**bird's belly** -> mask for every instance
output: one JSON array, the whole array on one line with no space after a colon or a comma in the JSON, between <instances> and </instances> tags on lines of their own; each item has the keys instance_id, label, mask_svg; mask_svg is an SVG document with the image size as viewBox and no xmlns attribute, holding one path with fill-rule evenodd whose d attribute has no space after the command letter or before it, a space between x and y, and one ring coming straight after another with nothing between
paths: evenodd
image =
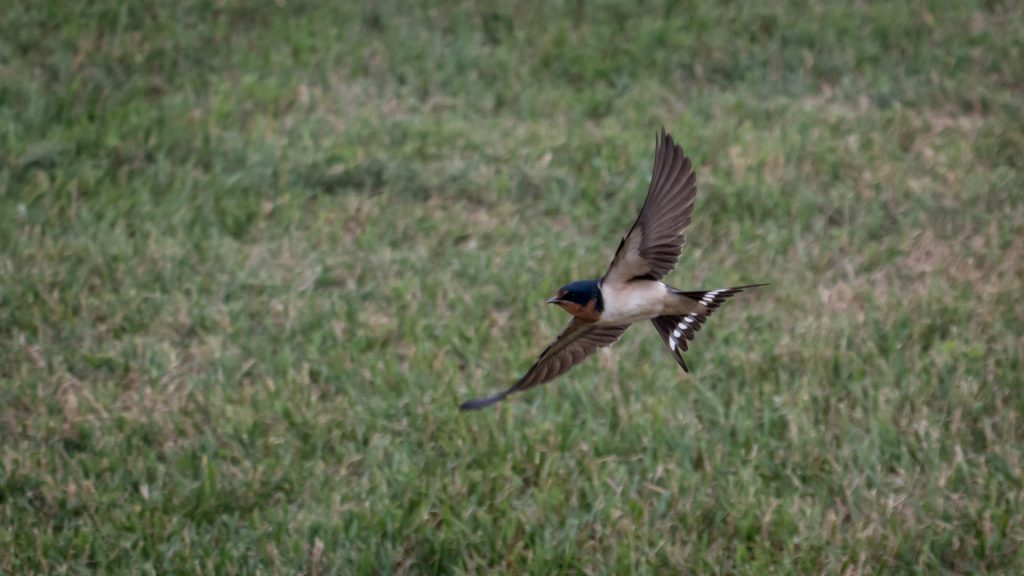
<instances>
[{"instance_id":1,"label":"bird's belly","mask_svg":"<svg viewBox=\"0 0 1024 576\"><path fill-rule=\"evenodd\" d=\"M629 283L625 286L614 289L608 287L603 291L604 307L600 320L601 324L626 324L656 317L662 313L668 292L667 288L662 282L646 281Z\"/></svg>"}]
</instances>

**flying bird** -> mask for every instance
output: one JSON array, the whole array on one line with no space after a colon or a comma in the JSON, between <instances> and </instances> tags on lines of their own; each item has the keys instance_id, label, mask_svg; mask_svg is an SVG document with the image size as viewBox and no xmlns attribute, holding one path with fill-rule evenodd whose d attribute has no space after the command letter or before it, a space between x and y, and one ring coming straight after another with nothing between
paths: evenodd
<instances>
[{"instance_id":1,"label":"flying bird","mask_svg":"<svg viewBox=\"0 0 1024 576\"><path fill-rule=\"evenodd\" d=\"M556 304L573 316L554 341L543 351L530 369L514 385L494 395L464 402L460 410L476 410L496 403L511 395L550 381L566 372L601 348L616 342L632 323L650 320L680 367L688 373L682 354L712 313L728 299L746 289L766 285L755 284L710 290L685 291L674 288L660 281L675 267L685 241L684 231L690 223L697 190L695 174L689 159L663 128L657 138L653 173L646 199L635 222L622 239L607 271L600 279L574 281L562 287L547 303Z\"/></svg>"}]
</instances>

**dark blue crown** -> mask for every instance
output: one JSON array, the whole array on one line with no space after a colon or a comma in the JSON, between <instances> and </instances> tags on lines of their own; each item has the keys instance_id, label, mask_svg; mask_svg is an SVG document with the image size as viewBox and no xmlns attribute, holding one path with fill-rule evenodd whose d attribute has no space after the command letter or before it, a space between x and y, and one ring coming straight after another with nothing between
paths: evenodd
<instances>
[{"instance_id":1,"label":"dark blue crown","mask_svg":"<svg viewBox=\"0 0 1024 576\"><path fill-rule=\"evenodd\" d=\"M599 312L603 312L603 300L600 288L597 280L578 280L561 287L559 291L562 299L576 303L582 306L586 306L592 301L596 300L595 308Z\"/></svg>"}]
</instances>

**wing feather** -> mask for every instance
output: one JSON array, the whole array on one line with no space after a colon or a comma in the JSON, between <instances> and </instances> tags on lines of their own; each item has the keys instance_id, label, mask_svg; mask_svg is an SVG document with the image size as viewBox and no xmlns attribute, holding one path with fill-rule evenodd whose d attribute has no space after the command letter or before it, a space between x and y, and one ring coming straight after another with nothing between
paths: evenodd
<instances>
[{"instance_id":1,"label":"wing feather","mask_svg":"<svg viewBox=\"0 0 1024 576\"><path fill-rule=\"evenodd\" d=\"M656 143L655 159L651 182L644 204L635 222L621 242L610 266L601 281L622 284L638 278L660 280L674 268L685 241L684 229L691 223L697 187L691 161L685 155L683 151L663 129Z\"/></svg>"},{"instance_id":2,"label":"wing feather","mask_svg":"<svg viewBox=\"0 0 1024 576\"><path fill-rule=\"evenodd\" d=\"M599 325L583 322L574 317L563 329L556 339L544 350L530 369L511 387L492 396L468 401L459 406L461 410L475 410L491 405L516 392L522 391L547 382L561 375L591 355L600 348L616 342L627 329L629 325Z\"/></svg>"}]
</instances>

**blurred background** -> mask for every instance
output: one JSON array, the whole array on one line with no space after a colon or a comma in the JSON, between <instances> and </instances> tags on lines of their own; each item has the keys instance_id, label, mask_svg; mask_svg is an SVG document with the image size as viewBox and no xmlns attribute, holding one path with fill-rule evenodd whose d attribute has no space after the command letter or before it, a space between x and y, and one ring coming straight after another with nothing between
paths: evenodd
<instances>
[{"instance_id":1,"label":"blurred background","mask_svg":"<svg viewBox=\"0 0 1024 576\"><path fill-rule=\"evenodd\" d=\"M525 3L99 0L8 2L0 14L0 573L737 573L1018 572L1024 570L1024 392L1024 190L1024 9L1019 2L529 2ZM665 126L698 167L699 195L688 244L670 283L690 290L769 281L771 286L734 298L712 318L686 355L692 373L683 375L647 324L559 380L483 413L458 414L459 401L507 386L525 370L566 318L542 302L567 280L599 276L643 202L652 163L655 132Z\"/></svg>"}]
</instances>

